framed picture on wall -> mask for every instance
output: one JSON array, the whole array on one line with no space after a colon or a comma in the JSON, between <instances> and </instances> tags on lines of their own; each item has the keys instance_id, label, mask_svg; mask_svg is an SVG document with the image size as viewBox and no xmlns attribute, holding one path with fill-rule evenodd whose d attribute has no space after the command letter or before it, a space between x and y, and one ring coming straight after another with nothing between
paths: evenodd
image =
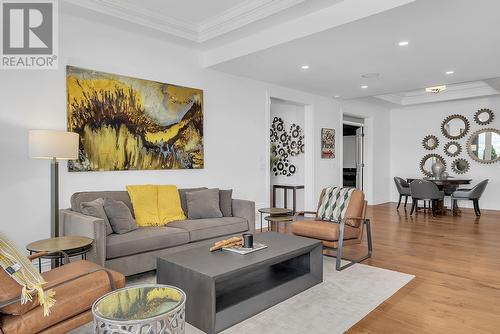
<instances>
[{"instance_id":1,"label":"framed picture on wall","mask_svg":"<svg viewBox=\"0 0 500 334\"><path fill-rule=\"evenodd\" d=\"M321 158L324 159L331 159L335 158L335 129L323 128L321 130Z\"/></svg>"}]
</instances>

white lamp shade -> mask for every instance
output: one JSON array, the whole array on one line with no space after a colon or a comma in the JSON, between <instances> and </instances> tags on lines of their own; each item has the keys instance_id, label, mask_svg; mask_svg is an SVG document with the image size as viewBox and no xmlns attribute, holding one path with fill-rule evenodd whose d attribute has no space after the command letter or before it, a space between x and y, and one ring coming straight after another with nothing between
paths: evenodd
<instances>
[{"instance_id":1,"label":"white lamp shade","mask_svg":"<svg viewBox=\"0 0 500 334\"><path fill-rule=\"evenodd\" d=\"M79 142L79 136L77 133L61 131L45 130L29 130L29 154L31 158L44 159L52 159L54 158L64 160L73 160L78 158Z\"/></svg>"}]
</instances>

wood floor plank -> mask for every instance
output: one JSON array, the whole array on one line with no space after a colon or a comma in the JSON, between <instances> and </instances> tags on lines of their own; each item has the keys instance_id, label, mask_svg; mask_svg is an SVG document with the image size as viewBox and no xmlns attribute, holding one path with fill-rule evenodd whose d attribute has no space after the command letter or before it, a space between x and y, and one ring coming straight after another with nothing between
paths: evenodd
<instances>
[{"instance_id":1,"label":"wood floor plank","mask_svg":"<svg viewBox=\"0 0 500 334\"><path fill-rule=\"evenodd\" d=\"M459 217L448 215L434 217L430 214L422 211L412 217L402 207L397 211L395 202L369 207L368 215L372 222L374 249L372 258L363 263L415 275L415 279L350 329L349 333L500 333L500 211L483 210L481 218L476 218L472 210L464 209ZM362 245L353 247L346 252L347 256L355 256L363 251Z\"/></svg>"}]
</instances>

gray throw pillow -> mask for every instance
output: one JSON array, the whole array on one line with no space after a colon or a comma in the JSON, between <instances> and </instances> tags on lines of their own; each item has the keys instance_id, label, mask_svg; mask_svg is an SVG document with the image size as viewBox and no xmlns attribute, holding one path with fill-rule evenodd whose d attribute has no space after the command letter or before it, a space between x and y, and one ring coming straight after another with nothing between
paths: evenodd
<instances>
[{"instance_id":1,"label":"gray throw pillow","mask_svg":"<svg viewBox=\"0 0 500 334\"><path fill-rule=\"evenodd\" d=\"M222 213L220 209L219 200L219 189L213 189L201 190L193 192L187 192L186 196L188 212L188 219L214 218L218 218L223 217Z\"/></svg>"},{"instance_id":2,"label":"gray throw pillow","mask_svg":"<svg viewBox=\"0 0 500 334\"><path fill-rule=\"evenodd\" d=\"M198 188L191 188L179 189L178 191L180 196L181 206L185 216L188 216L188 210L186 197L186 193L189 192L193 192L209 189L205 187L200 187Z\"/></svg>"},{"instance_id":3,"label":"gray throw pillow","mask_svg":"<svg viewBox=\"0 0 500 334\"><path fill-rule=\"evenodd\" d=\"M106 237L114 232L111 226L108 218L104 209L104 198L99 198L89 202L84 202L80 203L80 212L85 215L91 216L97 218L103 219L105 223L106 229Z\"/></svg>"},{"instance_id":4,"label":"gray throw pillow","mask_svg":"<svg viewBox=\"0 0 500 334\"><path fill-rule=\"evenodd\" d=\"M219 203L220 209L224 217L232 217L232 195L233 189L228 189L230 190L220 190L219 193Z\"/></svg>"},{"instance_id":5,"label":"gray throw pillow","mask_svg":"<svg viewBox=\"0 0 500 334\"><path fill-rule=\"evenodd\" d=\"M125 203L108 198L104 199L104 208L109 221L112 228L115 233L120 234L126 233L131 231L137 229L137 225L135 220L133 218L129 208Z\"/></svg>"}]
</instances>

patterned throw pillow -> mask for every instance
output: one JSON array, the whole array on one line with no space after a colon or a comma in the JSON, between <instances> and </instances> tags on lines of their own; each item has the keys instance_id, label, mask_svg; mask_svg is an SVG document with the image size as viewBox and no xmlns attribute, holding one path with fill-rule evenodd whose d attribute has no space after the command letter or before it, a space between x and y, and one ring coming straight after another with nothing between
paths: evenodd
<instances>
[{"instance_id":1,"label":"patterned throw pillow","mask_svg":"<svg viewBox=\"0 0 500 334\"><path fill-rule=\"evenodd\" d=\"M317 215L320 220L340 222L344 216L346 212L352 194L355 189L353 188L348 188L330 187L325 189L325 191L320 207L319 207Z\"/></svg>"}]
</instances>

